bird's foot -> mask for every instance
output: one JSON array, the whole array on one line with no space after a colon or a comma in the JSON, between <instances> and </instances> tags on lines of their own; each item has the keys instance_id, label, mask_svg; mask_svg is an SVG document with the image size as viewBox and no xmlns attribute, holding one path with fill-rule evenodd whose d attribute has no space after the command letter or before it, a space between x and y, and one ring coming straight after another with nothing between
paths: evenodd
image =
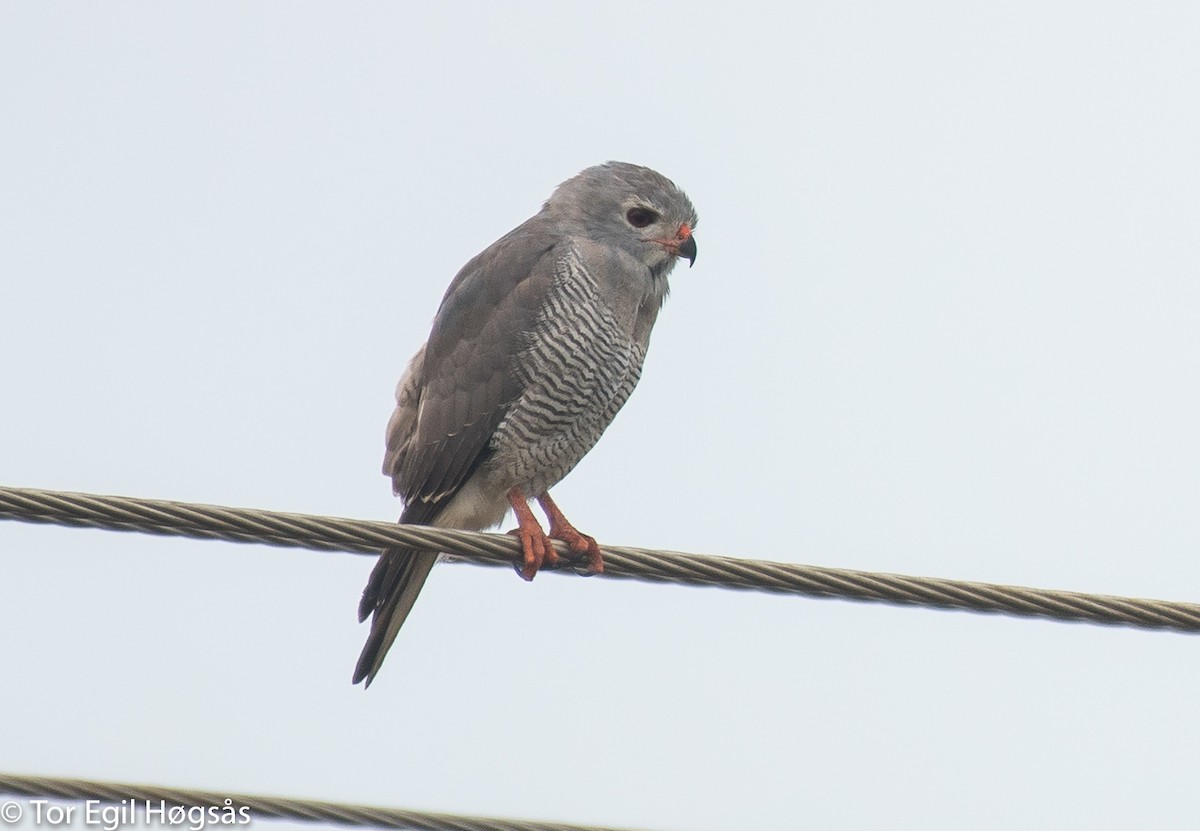
<instances>
[{"instance_id":1,"label":"bird's foot","mask_svg":"<svg viewBox=\"0 0 1200 831\"><path fill-rule=\"evenodd\" d=\"M514 563L521 578L531 582L541 568L553 569L559 564L559 557L550 539L539 526L532 529L525 527L519 527L507 532L521 540L523 552L523 563Z\"/></svg>"},{"instance_id":2,"label":"bird's foot","mask_svg":"<svg viewBox=\"0 0 1200 831\"><path fill-rule=\"evenodd\" d=\"M602 552L595 538L580 532L567 520L547 492L537 499L547 515L550 525L549 538L563 541L574 554L586 557L588 574L598 574L604 571Z\"/></svg>"},{"instance_id":3,"label":"bird's foot","mask_svg":"<svg viewBox=\"0 0 1200 831\"><path fill-rule=\"evenodd\" d=\"M523 553L523 562L517 569L521 577L531 582L540 568L555 568L559 562L559 557L550 538L546 535L530 509L520 489L513 487L507 494L509 501L512 506L518 522L518 527L509 532L520 540Z\"/></svg>"}]
</instances>

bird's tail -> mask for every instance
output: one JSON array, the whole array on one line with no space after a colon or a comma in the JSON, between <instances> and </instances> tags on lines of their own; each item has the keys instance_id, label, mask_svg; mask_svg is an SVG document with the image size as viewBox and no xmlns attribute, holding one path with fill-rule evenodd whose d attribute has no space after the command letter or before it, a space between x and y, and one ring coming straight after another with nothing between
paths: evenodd
<instances>
[{"instance_id":1,"label":"bird's tail","mask_svg":"<svg viewBox=\"0 0 1200 831\"><path fill-rule=\"evenodd\" d=\"M372 615L370 632L354 671L353 684L365 680L365 686L369 687L416 600L439 555L435 551L407 548L390 548L383 551L371 574L359 605L358 614L360 622Z\"/></svg>"}]
</instances>

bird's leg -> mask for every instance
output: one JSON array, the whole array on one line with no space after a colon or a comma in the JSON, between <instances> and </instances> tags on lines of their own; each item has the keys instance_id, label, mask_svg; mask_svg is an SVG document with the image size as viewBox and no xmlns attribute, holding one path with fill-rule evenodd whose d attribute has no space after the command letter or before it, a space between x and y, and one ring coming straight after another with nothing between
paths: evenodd
<instances>
[{"instance_id":1,"label":"bird's leg","mask_svg":"<svg viewBox=\"0 0 1200 831\"><path fill-rule=\"evenodd\" d=\"M531 581L542 566L553 567L558 564L559 558L550 539L544 532L529 506L525 496L519 488L514 486L506 494L518 522L518 527L509 532L521 540L524 560L523 567L519 572L525 580Z\"/></svg>"},{"instance_id":2,"label":"bird's leg","mask_svg":"<svg viewBox=\"0 0 1200 831\"><path fill-rule=\"evenodd\" d=\"M572 552L582 555L586 554L589 571L594 574L603 572L604 568L601 550L595 538L581 533L569 522L547 492L537 498L537 500L545 512L550 523L549 538L565 542Z\"/></svg>"}]
</instances>

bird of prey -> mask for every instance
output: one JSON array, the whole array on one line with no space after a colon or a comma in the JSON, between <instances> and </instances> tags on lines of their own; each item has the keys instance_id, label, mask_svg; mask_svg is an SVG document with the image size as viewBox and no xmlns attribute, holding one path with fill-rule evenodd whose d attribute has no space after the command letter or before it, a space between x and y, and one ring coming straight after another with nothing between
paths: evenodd
<instances>
[{"instance_id":1,"label":"bird of prey","mask_svg":"<svg viewBox=\"0 0 1200 831\"><path fill-rule=\"evenodd\" d=\"M668 291L667 276L681 256L693 264L698 249L692 234L698 218L689 198L670 180L650 168L612 161L586 169L557 187L539 212L469 261L452 281L437 312L428 340L411 360L396 390L396 407L387 428L384 472L406 504L399 522L476 531L499 524L512 508L523 553L522 577L530 581L542 565L554 565L559 560L550 540L561 540L595 572L603 570L602 554L594 538L580 533L566 519L548 493L594 445L637 384L654 322ZM358 609L360 621L372 616L370 633L353 675L353 682L372 682L438 557L437 552L408 548L386 549L372 571ZM548 517L549 533L544 533L527 500L536 498Z\"/></svg>"}]
</instances>

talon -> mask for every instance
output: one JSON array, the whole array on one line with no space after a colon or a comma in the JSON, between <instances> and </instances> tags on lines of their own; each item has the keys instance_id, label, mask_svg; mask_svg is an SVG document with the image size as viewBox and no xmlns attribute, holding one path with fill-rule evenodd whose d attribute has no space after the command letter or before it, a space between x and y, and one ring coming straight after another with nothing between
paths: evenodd
<instances>
[{"instance_id":1,"label":"talon","mask_svg":"<svg viewBox=\"0 0 1200 831\"><path fill-rule=\"evenodd\" d=\"M547 493L537 499L547 515L550 525L549 538L563 541L574 554L586 556L588 572L592 574L604 573L602 552L595 538L581 533L567 520L551 497Z\"/></svg>"},{"instance_id":2,"label":"talon","mask_svg":"<svg viewBox=\"0 0 1200 831\"><path fill-rule=\"evenodd\" d=\"M510 489L507 495L518 522L518 528L507 532L517 537L521 542L523 554L523 565L517 569L520 576L527 581L532 581L541 567L552 568L559 564L559 556L551 540L544 532L529 507L520 489L515 487Z\"/></svg>"}]
</instances>

